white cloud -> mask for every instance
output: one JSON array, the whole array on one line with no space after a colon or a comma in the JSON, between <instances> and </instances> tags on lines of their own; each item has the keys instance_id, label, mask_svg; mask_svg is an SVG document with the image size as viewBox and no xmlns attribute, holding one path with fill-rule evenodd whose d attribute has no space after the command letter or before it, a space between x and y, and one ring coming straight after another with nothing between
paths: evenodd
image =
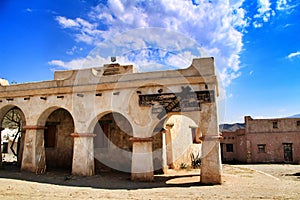
<instances>
[{"instance_id":1,"label":"white cloud","mask_svg":"<svg viewBox=\"0 0 300 200\"><path fill-rule=\"evenodd\" d=\"M65 68L66 66L64 62L60 60L51 60L53 61L49 61L48 64L50 65L57 66Z\"/></svg>"},{"instance_id":2,"label":"white cloud","mask_svg":"<svg viewBox=\"0 0 300 200\"><path fill-rule=\"evenodd\" d=\"M271 3L270 4L269 0L258 0L259 9L258 7L258 9L259 15L263 15L269 12L270 10L271 12L271 7L270 9Z\"/></svg>"},{"instance_id":3,"label":"white cloud","mask_svg":"<svg viewBox=\"0 0 300 200\"><path fill-rule=\"evenodd\" d=\"M65 52L69 55L73 55L78 52L82 51L84 49L81 47L73 46L73 47Z\"/></svg>"},{"instance_id":4,"label":"white cloud","mask_svg":"<svg viewBox=\"0 0 300 200\"><path fill-rule=\"evenodd\" d=\"M256 21L254 21L253 24L254 27L257 28L261 28L263 25L263 23L260 23Z\"/></svg>"},{"instance_id":5,"label":"white cloud","mask_svg":"<svg viewBox=\"0 0 300 200\"><path fill-rule=\"evenodd\" d=\"M80 25L76 21L71 19L67 19L66 17L61 16L57 16L56 19L62 27L67 28L75 27L79 27Z\"/></svg>"},{"instance_id":6,"label":"white cloud","mask_svg":"<svg viewBox=\"0 0 300 200\"><path fill-rule=\"evenodd\" d=\"M295 52L291 53L287 56L287 58L291 59L295 57L300 57L300 51Z\"/></svg>"},{"instance_id":7,"label":"white cloud","mask_svg":"<svg viewBox=\"0 0 300 200\"><path fill-rule=\"evenodd\" d=\"M275 16L275 12L276 11L272 10L270 1L268 0L257 0L258 8L257 12L259 12L253 16L254 20L253 25L255 28L259 28L263 26L263 24L269 21L271 17L271 16Z\"/></svg>"},{"instance_id":8,"label":"white cloud","mask_svg":"<svg viewBox=\"0 0 300 200\"><path fill-rule=\"evenodd\" d=\"M74 32L74 37L77 42L81 42L101 48L103 41L109 40L112 46L120 48L119 52L131 51L140 48L158 47L166 51L175 52L175 54L182 53L179 57L175 55L169 57L165 60L170 64L174 64L179 65L181 61L180 56L188 59L201 56L211 56L215 57L216 66L225 85L230 84L231 80L239 76L240 63L240 59L239 55L242 49L243 43L243 28L248 26L249 22L245 15L245 11L241 6L245 0L203 1L198 1L196 5L189 1L165 0L154 2L153 1L109 0L106 5L102 4L92 8L86 19L81 18L69 19L60 15L56 19L63 28L71 28ZM157 27L161 28L161 34L152 34L151 30L142 34L138 31L131 31L132 35L127 35L125 31L143 28L144 27ZM267 17L271 16L269 2L261 0L261 5L258 12ZM117 52L113 52L109 55L104 53L114 48L105 47L101 57L106 58L117 55ZM78 65L79 59L68 62L63 62L66 67L71 68ZM149 59L138 59L134 60L126 58L129 61L137 61L139 66L145 66L143 63L149 64ZM169 30L177 32L177 34L163 34ZM126 35L125 37L115 37L117 34ZM161 64L156 64L156 69L161 68ZM199 50L195 51L195 42ZM184 36L179 38L178 34ZM136 54L136 56L141 56L141 54ZM190 37L192 40L185 39ZM194 43L190 42L194 39ZM185 49L178 50L183 47Z\"/></svg>"},{"instance_id":9,"label":"white cloud","mask_svg":"<svg viewBox=\"0 0 300 200\"><path fill-rule=\"evenodd\" d=\"M108 63L110 62L110 58L106 58L106 59L99 56L94 57L88 56L85 58L80 58L72 60L73 61L66 62L59 60L53 60L48 63L49 65L62 67L68 69L76 69L92 67L99 67L103 65L104 63Z\"/></svg>"},{"instance_id":10,"label":"white cloud","mask_svg":"<svg viewBox=\"0 0 300 200\"><path fill-rule=\"evenodd\" d=\"M177 66L182 68L186 68L190 66L192 62L192 59L196 57L191 53L193 52L188 51L184 51L186 52L183 52L179 55L174 54L170 56L167 58L167 62L165 62L171 66Z\"/></svg>"},{"instance_id":11,"label":"white cloud","mask_svg":"<svg viewBox=\"0 0 300 200\"><path fill-rule=\"evenodd\" d=\"M252 25L256 28L260 28L266 23L270 21L272 17L276 16L276 12L280 12L285 11L286 14L289 14L294 11L294 8L298 7L300 4L300 2L289 0L278 0L275 2L268 0L257 0L257 13L253 16L250 17L251 22L252 20Z\"/></svg>"},{"instance_id":12,"label":"white cloud","mask_svg":"<svg viewBox=\"0 0 300 200\"><path fill-rule=\"evenodd\" d=\"M293 4L292 6L292 3L296 3L291 1L292 0L277 0L276 5L277 3L276 9L280 11L288 11L298 6L299 5L299 1L297 4Z\"/></svg>"}]
</instances>

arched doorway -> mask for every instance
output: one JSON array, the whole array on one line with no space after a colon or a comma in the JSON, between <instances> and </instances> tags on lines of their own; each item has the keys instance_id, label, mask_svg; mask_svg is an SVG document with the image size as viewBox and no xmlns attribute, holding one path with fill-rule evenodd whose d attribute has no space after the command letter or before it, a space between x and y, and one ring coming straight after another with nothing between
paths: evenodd
<instances>
[{"instance_id":1,"label":"arched doorway","mask_svg":"<svg viewBox=\"0 0 300 200\"><path fill-rule=\"evenodd\" d=\"M19 167L21 166L23 150L24 142L24 136L23 127L26 123L25 118L25 116L23 112L19 107L15 106L7 106L3 108L2 108L0 112L0 116L1 128L1 142L1 154L0 159L1 157L1 162L6 163L15 163Z\"/></svg>"},{"instance_id":2,"label":"arched doorway","mask_svg":"<svg viewBox=\"0 0 300 200\"><path fill-rule=\"evenodd\" d=\"M152 140L153 138L152 145L152 152L153 166L154 172L155 174L159 174L163 173L163 156L164 152L163 147L163 134L165 134L165 127L164 129L165 119L167 118L165 118L159 122L154 129L152 135Z\"/></svg>"},{"instance_id":3,"label":"arched doorway","mask_svg":"<svg viewBox=\"0 0 300 200\"><path fill-rule=\"evenodd\" d=\"M156 127L153 132L153 141L152 145L153 153L153 161L154 169L158 172L160 172L162 168L164 173L169 169L176 169L176 170L184 168L199 168L201 161L201 131L196 123L190 118L184 115L178 115L172 114L161 121Z\"/></svg>"},{"instance_id":4,"label":"arched doorway","mask_svg":"<svg viewBox=\"0 0 300 200\"><path fill-rule=\"evenodd\" d=\"M72 115L66 110L62 108L53 108L44 112L40 119L41 123L45 126L44 133L44 145L45 149L46 165L47 169L58 169L67 170L71 172L72 167L73 151L73 147L74 143L73 138L69 135L74 132L74 123Z\"/></svg>"},{"instance_id":5,"label":"arched doorway","mask_svg":"<svg viewBox=\"0 0 300 200\"><path fill-rule=\"evenodd\" d=\"M121 113L111 112L106 114L99 118L94 128L94 134L96 135L94 139L94 147L95 169L95 174L100 173L106 171L110 171L115 170L130 173L131 171L131 165L132 143L130 139L132 136L133 130L131 125L129 121Z\"/></svg>"}]
</instances>

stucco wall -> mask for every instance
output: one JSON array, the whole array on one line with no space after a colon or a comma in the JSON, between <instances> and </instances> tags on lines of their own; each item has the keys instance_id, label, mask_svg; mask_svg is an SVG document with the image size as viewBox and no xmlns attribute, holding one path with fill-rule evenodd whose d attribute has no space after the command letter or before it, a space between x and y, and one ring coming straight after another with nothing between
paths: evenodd
<instances>
[{"instance_id":1,"label":"stucco wall","mask_svg":"<svg viewBox=\"0 0 300 200\"><path fill-rule=\"evenodd\" d=\"M183 115L173 115L167 120L166 124L173 124L173 126L170 130L171 134L171 143L166 146L168 152L168 145L170 145L171 149L169 149L172 153L172 166L176 169L180 169L181 164L185 163L186 164L190 166L191 164L191 153L194 153L195 156L197 156L198 152L201 157L201 145L194 145L193 142L192 133L191 128L197 128L198 126L193 120Z\"/></svg>"},{"instance_id":2,"label":"stucco wall","mask_svg":"<svg viewBox=\"0 0 300 200\"><path fill-rule=\"evenodd\" d=\"M48 168L59 168L71 170L73 153L73 138L69 135L74 132L74 124L73 120L71 116L66 110L62 109L58 109L51 114L50 115L46 122L46 126L47 128L47 124L56 124L56 130L55 147L53 147L45 148L46 162L47 169Z\"/></svg>"},{"instance_id":3,"label":"stucco wall","mask_svg":"<svg viewBox=\"0 0 300 200\"><path fill-rule=\"evenodd\" d=\"M225 162L231 162L236 160L238 149L237 144L237 140L236 133L234 132L223 132L222 135L221 145L222 157L222 161ZM226 146L227 145L233 145L233 150L232 152L228 152Z\"/></svg>"},{"instance_id":4,"label":"stucco wall","mask_svg":"<svg viewBox=\"0 0 300 200\"><path fill-rule=\"evenodd\" d=\"M266 119L252 119L250 116L245 117L247 135L247 139L251 146L251 162L255 163L258 162L286 162L284 158L284 144L287 143L292 144L292 153L293 159L292 163L300 163L300 118L288 118ZM258 145L265 145L265 152L258 152Z\"/></svg>"},{"instance_id":5,"label":"stucco wall","mask_svg":"<svg viewBox=\"0 0 300 200\"><path fill-rule=\"evenodd\" d=\"M285 118L263 119L253 119L249 116L245 116L246 130L238 130L235 132L223 132L223 138L222 143L224 144L222 149L223 151L223 161L231 161L235 160L239 162L256 163L280 163L284 162L295 163L300 163L300 131L299 118ZM292 161L287 161L284 157L284 144L292 144ZM231 142L234 146L234 152L226 152L226 148L225 145ZM260 152L257 145L264 146L265 150L264 152ZM231 140L233 136L235 139ZM276 122L275 124L272 122Z\"/></svg>"},{"instance_id":6,"label":"stucco wall","mask_svg":"<svg viewBox=\"0 0 300 200\"><path fill-rule=\"evenodd\" d=\"M284 157L284 143L288 143L292 144L293 148L293 159L292 163L300 163L300 132L296 133L287 133L281 132L283 133L268 133L248 134L247 136L247 140L250 141L251 145L251 162L254 163L270 163L285 162ZM265 152L261 152L261 154L258 150L258 145L263 145L261 144L265 145Z\"/></svg>"},{"instance_id":7,"label":"stucco wall","mask_svg":"<svg viewBox=\"0 0 300 200\"><path fill-rule=\"evenodd\" d=\"M184 99L189 110L184 115L192 119L198 126L206 138L202 144L202 149L205 154L202 167L201 183L221 183L221 166L219 153L217 104L218 87L214 64L214 58L202 58L193 60L191 65L186 69L139 73L134 73L118 74L104 76L104 72L99 69L86 69L55 72L55 80L33 83L18 84L9 86L0 86L0 122L8 110L16 106L23 112L26 119L26 129L23 159L23 170L35 171L43 168L44 149L42 145L43 138L39 134L45 124L49 115L58 108L62 108L69 112L74 121L74 140L72 173L82 175L92 175L94 171L94 165L93 130L100 117L110 112L120 113L131 123L133 140L131 171L136 179L152 180L153 161L152 152L152 137L154 128L160 123L161 119L152 109L153 105L145 106L139 105L139 95L154 95L162 93L168 93L185 95L185 88L205 94L209 93L209 97L203 96ZM192 140L182 137L178 144L173 140L177 152L183 152ZM189 107L190 100L197 105L201 103L200 108ZM171 105L181 98L167 99ZM123 146L123 142L115 141L116 146ZM126 156L126 161L130 161L130 156ZM169 110L166 117L172 115ZM163 100L163 106L168 101ZM120 135L113 136L117 139ZM176 154L173 158L179 157ZM173 112L178 113L178 110Z\"/></svg>"}]
</instances>

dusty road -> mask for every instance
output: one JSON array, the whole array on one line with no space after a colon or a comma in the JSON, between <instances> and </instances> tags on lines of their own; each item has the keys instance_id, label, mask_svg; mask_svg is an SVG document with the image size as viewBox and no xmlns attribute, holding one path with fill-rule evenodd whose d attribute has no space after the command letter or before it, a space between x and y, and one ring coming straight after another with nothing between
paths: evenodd
<instances>
[{"instance_id":1,"label":"dusty road","mask_svg":"<svg viewBox=\"0 0 300 200\"><path fill-rule=\"evenodd\" d=\"M0 170L0 198L3 199L300 199L300 165L223 165L223 185L207 186L199 185L199 170L187 171L173 172L168 176L155 176L155 181L150 183L137 182L133 182L129 180L130 175L118 173L113 174L105 173L91 177L75 177L63 172L48 172L43 175L39 175L23 172L21 173L17 170Z\"/></svg>"}]
</instances>

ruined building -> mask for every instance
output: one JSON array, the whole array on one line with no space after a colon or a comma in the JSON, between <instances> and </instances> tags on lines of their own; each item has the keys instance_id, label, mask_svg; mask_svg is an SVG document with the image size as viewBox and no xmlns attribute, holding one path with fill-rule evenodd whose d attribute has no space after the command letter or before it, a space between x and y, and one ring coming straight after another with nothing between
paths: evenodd
<instances>
[{"instance_id":1,"label":"ruined building","mask_svg":"<svg viewBox=\"0 0 300 200\"><path fill-rule=\"evenodd\" d=\"M96 173L101 173L108 168L131 173L131 179L136 180L152 180L154 170L176 164L174 157L177 151L192 151L181 147L189 146L192 140L187 140L181 135L177 142L173 142L177 137L175 133L170 137L172 127L176 127L180 122L188 131L188 137L193 137L201 143L202 164L201 169L201 183L221 183L221 164L217 108L218 87L213 58L194 59L190 67L186 69L140 73L133 73L133 65L124 66L116 63L108 64L98 68L76 70L56 71L54 75L54 80L39 82L0 86L0 122L11 109L17 109L21 112L22 122L22 133L18 158L21 165L21 170L43 173L50 168L58 168L69 169L72 174L90 176ZM177 120L167 124L171 117L179 115L188 118L193 122L189 127Z\"/></svg>"}]
</instances>

